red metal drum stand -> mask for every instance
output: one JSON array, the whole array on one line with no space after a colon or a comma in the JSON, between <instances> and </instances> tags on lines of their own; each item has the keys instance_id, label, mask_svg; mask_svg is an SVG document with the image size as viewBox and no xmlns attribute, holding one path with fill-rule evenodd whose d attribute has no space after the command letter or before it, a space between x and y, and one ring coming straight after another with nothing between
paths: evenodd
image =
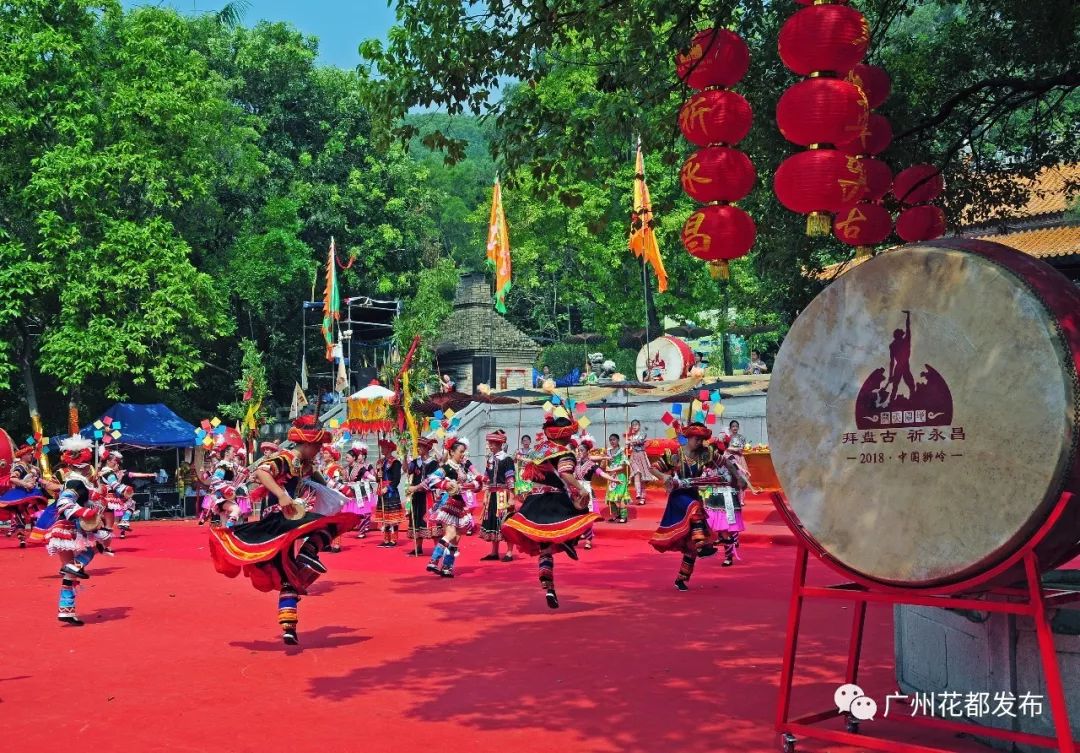
<instances>
[{"instance_id":1,"label":"red metal drum stand","mask_svg":"<svg viewBox=\"0 0 1080 753\"><path fill-rule=\"evenodd\" d=\"M857 683L867 603L913 605L1029 616L1034 622L1055 732L1054 737L988 727L968 722L921 716L904 717L905 722L921 727L998 739L1056 750L1062 753L1076 753L1077 748L1071 734L1066 700L1047 610L1080 600L1080 591L1044 588L1040 576L1042 571L1032 544L1028 544L1005 562L981 576L980 581L988 581L1022 563L1025 576L1024 585L1016 587L992 587L979 589L976 597L924 589L904 589L875 584L848 582L830 586L807 586L806 575L811 543L804 535L781 494L773 494L774 505L795 533L798 545L787 627L776 723L784 753L794 753L797 740L801 738L856 746L864 749L900 753L952 753L948 749L859 734L859 721L846 716L846 731L819 727L819 723L842 716L835 708L790 719L790 709L803 602L810 597L855 602L844 683ZM1038 542L1058 521L1069 498L1066 492L1058 501L1051 515L1031 541ZM821 549L814 554L830 565L836 567Z\"/></svg>"}]
</instances>

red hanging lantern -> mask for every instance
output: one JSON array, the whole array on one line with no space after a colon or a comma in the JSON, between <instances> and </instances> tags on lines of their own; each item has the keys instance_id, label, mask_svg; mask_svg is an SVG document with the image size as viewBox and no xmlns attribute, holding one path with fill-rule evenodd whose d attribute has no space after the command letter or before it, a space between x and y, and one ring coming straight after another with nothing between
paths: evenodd
<instances>
[{"instance_id":1,"label":"red hanging lantern","mask_svg":"<svg viewBox=\"0 0 1080 753\"><path fill-rule=\"evenodd\" d=\"M701 147L720 144L733 146L743 139L749 131L752 118L752 110L746 99L733 91L722 89L710 89L694 94L682 107L679 114L679 127L686 139L697 146Z\"/></svg>"},{"instance_id":2,"label":"red hanging lantern","mask_svg":"<svg viewBox=\"0 0 1080 753\"><path fill-rule=\"evenodd\" d=\"M926 164L920 164L909 167L896 175L893 187L893 195L902 203L908 206L933 201L941 194L944 188L943 178L937 166Z\"/></svg>"},{"instance_id":3,"label":"red hanging lantern","mask_svg":"<svg viewBox=\"0 0 1080 753\"><path fill-rule=\"evenodd\" d=\"M725 29L708 29L698 33L693 37L687 51L678 53L675 58L677 74L680 80L693 89L703 89L714 86L729 87L738 82L746 73L749 66L749 50L746 44L737 34Z\"/></svg>"},{"instance_id":4,"label":"red hanging lantern","mask_svg":"<svg viewBox=\"0 0 1080 753\"><path fill-rule=\"evenodd\" d=\"M703 206L693 213L684 225L682 232L682 241L688 252L695 257L709 262L710 274L715 278L728 279L728 261L746 256L756 239L756 226L749 214L737 207L726 205Z\"/></svg>"},{"instance_id":5,"label":"red hanging lantern","mask_svg":"<svg viewBox=\"0 0 1080 753\"><path fill-rule=\"evenodd\" d=\"M865 195L867 186L865 169L860 158L847 155L832 149L817 149L798 153L788 158L778 167L774 176L774 191L781 204L792 211L807 215L807 235L820 236L828 234L831 228L831 215L844 207L859 202Z\"/></svg>"},{"instance_id":6,"label":"red hanging lantern","mask_svg":"<svg viewBox=\"0 0 1080 753\"><path fill-rule=\"evenodd\" d=\"M836 238L843 243L858 247L857 256L869 255L870 247L884 241L892 231L892 220L888 211L879 204L862 202L843 209L834 217L833 232Z\"/></svg>"},{"instance_id":7,"label":"red hanging lantern","mask_svg":"<svg viewBox=\"0 0 1080 753\"><path fill-rule=\"evenodd\" d=\"M684 164L680 174L680 178L684 192L696 201L703 203L718 202L735 202L745 197L751 191L756 180L756 172L749 158L741 151L727 147L706 147L693 154Z\"/></svg>"},{"instance_id":8,"label":"red hanging lantern","mask_svg":"<svg viewBox=\"0 0 1080 753\"><path fill-rule=\"evenodd\" d=\"M877 109L885 102L891 91L891 80L887 72L881 67L858 62L847 74L844 79L863 89L870 109Z\"/></svg>"},{"instance_id":9,"label":"red hanging lantern","mask_svg":"<svg viewBox=\"0 0 1080 753\"><path fill-rule=\"evenodd\" d=\"M893 183L892 171L886 163L876 158L863 158L862 162L866 175L866 182L867 188L864 201L874 202L882 200L891 190Z\"/></svg>"},{"instance_id":10,"label":"red hanging lantern","mask_svg":"<svg viewBox=\"0 0 1080 753\"><path fill-rule=\"evenodd\" d=\"M896 227L897 234L906 242L917 242L930 240L943 236L946 228L944 211L939 207L931 205L920 205L905 209L897 218Z\"/></svg>"},{"instance_id":11,"label":"red hanging lantern","mask_svg":"<svg viewBox=\"0 0 1080 753\"><path fill-rule=\"evenodd\" d=\"M845 73L862 61L870 40L869 26L862 13L844 5L827 4L810 6L800 10L787 20L780 31L778 43L779 53L784 65L797 74L803 76L826 71Z\"/></svg>"},{"instance_id":12,"label":"red hanging lantern","mask_svg":"<svg viewBox=\"0 0 1080 753\"><path fill-rule=\"evenodd\" d=\"M864 122L864 126L855 138L845 143L837 145L837 148L846 153L867 156L879 154L885 150L891 142L893 134L891 125L887 118L877 113L870 113L868 117Z\"/></svg>"},{"instance_id":13,"label":"red hanging lantern","mask_svg":"<svg viewBox=\"0 0 1080 753\"><path fill-rule=\"evenodd\" d=\"M868 108L864 93L856 85L838 79L822 78L810 78L797 83L786 90L777 104L776 119L782 135L791 142L804 146L815 144L836 145L848 142L862 134L867 128Z\"/></svg>"}]
</instances>

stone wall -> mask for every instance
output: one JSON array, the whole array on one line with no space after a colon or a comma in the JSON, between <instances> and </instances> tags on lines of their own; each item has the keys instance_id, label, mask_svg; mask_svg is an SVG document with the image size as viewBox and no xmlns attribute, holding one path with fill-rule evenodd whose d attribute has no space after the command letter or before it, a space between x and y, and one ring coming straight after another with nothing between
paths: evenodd
<instances>
[{"instance_id":1,"label":"stone wall","mask_svg":"<svg viewBox=\"0 0 1080 753\"><path fill-rule=\"evenodd\" d=\"M1009 694L1018 699L1025 693L1041 696L1042 713L1034 716L1017 714L1016 718L993 714L995 704L991 701L991 715L967 720L988 726L1046 735L1053 734L1050 708L1033 622L1029 619L1000 614L964 613L928 607L898 606L895 610L895 651L897 679L902 692L909 694L955 692L966 698L970 693ZM1080 610L1064 609L1056 612L1053 622L1058 659L1072 719L1072 735L1080 737L1080 635ZM1036 753L1045 749L986 739L982 741L1000 750ZM1076 570L1063 575L1052 574L1046 577L1071 577L1076 580Z\"/></svg>"},{"instance_id":2,"label":"stone wall","mask_svg":"<svg viewBox=\"0 0 1080 753\"><path fill-rule=\"evenodd\" d=\"M507 432L511 449L517 449L521 434L535 435L542 424L544 415L543 406L490 405L473 403L457 415L461 418L460 433L468 438L473 448L483 448L483 436L494 428L502 428ZM605 411L599 402L590 403L587 414L591 422L588 430L597 440L606 442L606 435L610 433L624 433L628 426L627 417L640 420L652 438L665 438L667 429L660 417L671 408L671 404L657 401L645 402L638 396L631 396L630 400L641 405L628 411L620 406L624 401L620 398L609 401L610 407ZM767 443L768 439L765 421L766 398L763 394L728 398L723 401L726 410L713 426L714 432L725 431L729 420L740 420L741 430L751 444Z\"/></svg>"}]
</instances>

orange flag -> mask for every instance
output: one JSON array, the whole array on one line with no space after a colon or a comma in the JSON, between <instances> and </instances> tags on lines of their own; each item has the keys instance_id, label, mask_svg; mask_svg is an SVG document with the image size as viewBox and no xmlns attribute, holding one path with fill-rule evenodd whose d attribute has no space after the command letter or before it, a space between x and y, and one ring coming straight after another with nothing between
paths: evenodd
<instances>
[{"instance_id":1,"label":"orange flag","mask_svg":"<svg viewBox=\"0 0 1080 753\"><path fill-rule=\"evenodd\" d=\"M325 358L329 361L334 360L334 323L340 320L340 297L336 272L336 253L334 237L332 237L328 254L326 276L326 284L324 300L323 318L321 328L326 345Z\"/></svg>"},{"instance_id":2,"label":"orange flag","mask_svg":"<svg viewBox=\"0 0 1080 753\"><path fill-rule=\"evenodd\" d=\"M640 142L637 149L634 183L634 202L631 223L631 232L628 245L636 257L643 258L654 269L658 282L658 292L664 292L667 288L667 275L653 228L653 217L649 192L645 182L643 158Z\"/></svg>"},{"instance_id":3,"label":"orange flag","mask_svg":"<svg viewBox=\"0 0 1080 753\"><path fill-rule=\"evenodd\" d=\"M489 230L487 242L487 261L495 270L495 307L498 312L505 314L507 310L505 304L505 297L511 286L511 258L507 224L504 212L500 184L497 176L494 183L492 205L489 223Z\"/></svg>"}]
</instances>

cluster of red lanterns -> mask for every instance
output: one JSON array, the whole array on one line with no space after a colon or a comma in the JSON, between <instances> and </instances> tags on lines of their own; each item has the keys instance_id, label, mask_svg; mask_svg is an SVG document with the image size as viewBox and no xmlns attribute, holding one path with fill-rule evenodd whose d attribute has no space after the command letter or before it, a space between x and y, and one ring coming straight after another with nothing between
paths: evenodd
<instances>
[{"instance_id":1,"label":"cluster of red lanterns","mask_svg":"<svg viewBox=\"0 0 1080 753\"><path fill-rule=\"evenodd\" d=\"M786 67L805 78L785 91L777 105L776 116L778 125L784 138L808 149L786 159L778 168L774 177L774 190L780 202L790 210L807 215L807 235L827 235L833 227L832 217L863 200L867 192L867 172L862 155L838 148L860 138L869 130L870 105L864 89L844 77L864 58L869 42L869 27L865 18L859 11L842 4L812 4L804 2L805 7L796 12L781 28L778 43L780 57Z\"/></svg>"},{"instance_id":2,"label":"cluster of red lanterns","mask_svg":"<svg viewBox=\"0 0 1080 753\"><path fill-rule=\"evenodd\" d=\"M941 173L935 165L920 164L909 167L896 176L893 186L893 195L900 204L906 207L898 216L896 224L897 234L906 242L914 242L931 240L939 237L945 233L945 214L941 208L930 203L941 195L944 189L944 183Z\"/></svg>"},{"instance_id":3,"label":"cluster of red lanterns","mask_svg":"<svg viewBox=\"0 0 1080 753\"><path fill-rule=\"evenodd\" d=\"M883 242L892 232L892 217L881 202L892 187L893 175L888 165L876 157L891 144L892 130L889 121L880 114L870 113L863 128L855 138L839 147L844 153L861 158L866 176L866 192L860 201L842 209L834 216L833 233L840 242L856 247L858 256L868 256L872 246ZM861 89L871 110L876 109L887 99L891 89L891 82L887 73L879 67L858 62L844 79Z\"/></svg>"},{"instance_id":4,"label":"cluster of red lanterns","mask_svg":"<svg viewBox=\"0 0 1080 753\"><path fill-rule=\"evenodd\" d=\"M675 59L678 78L697 91L680 109L679 126L685 138L699 148L683 165L680 176L684 193L704 205L693 213L682 228L682 242L690 254L709 263L710 274L715 278L728 278L728 261L746 256L756 239L756 225L748 213L732 204L749 195L757 179L756 171L748 157L734 146L749 133L752 117L750 105L742 96L729 89L745 75L749 65L749 50L742 38L726 29L707 29L694 36L687 51L678 54Z\"/></svg>"}]
</instances>

